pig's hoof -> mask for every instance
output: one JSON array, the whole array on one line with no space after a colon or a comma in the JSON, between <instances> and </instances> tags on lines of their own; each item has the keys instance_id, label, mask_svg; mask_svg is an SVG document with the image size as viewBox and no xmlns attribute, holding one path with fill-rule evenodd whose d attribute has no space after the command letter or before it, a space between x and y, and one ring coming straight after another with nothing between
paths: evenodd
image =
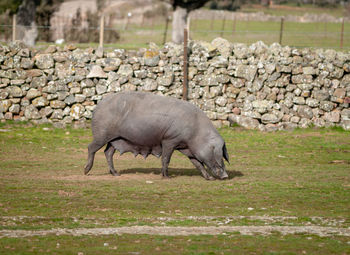
<instances>
[{"instance_id":1,"label":"pig's hoof","mask_svg":"<svg viewBox=\"0 0 350 255\"><path fill-rule=\"evenodd\" d=\"M120 174L118 172L114 171L110 171L110 174L114 176L120 176Z\"/></svg>"},{"instance_id":2,"label":"pig's hoof","mask_svg":"<svg viewBox=\"0 0 350 255\"><path fill-rule=\"evenodd\" d=\"M84 172L85 176L86 174L87 176L90 170L89 168L85 167Z\"/></svg>"},{"instance_id":3,"label":"pig's hoof","mask_svg":"<svg viewBox=\"0 0 350 255\"><path fill-rule=\"evenodd\" d=\"M212 176L210 176L206 178L206 180L211 181L213 181L217 179Z\"/></svg>"},{"instance_id":4,"label":"pig's hoof","mask_svg":"<svg viewBox=\"0 0 350 255\"><path fill-rule=\"evenodd\" d=\"M170 179L171 177L167 175L166 176L162 176L162 179Z\"/></svg>"}]
</instances>

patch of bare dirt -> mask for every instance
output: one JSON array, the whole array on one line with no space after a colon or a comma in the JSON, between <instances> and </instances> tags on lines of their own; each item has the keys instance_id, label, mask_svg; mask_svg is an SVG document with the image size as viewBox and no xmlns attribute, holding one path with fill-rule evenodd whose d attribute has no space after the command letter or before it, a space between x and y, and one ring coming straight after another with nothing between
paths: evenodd
<instances>
[{"instance_id":1,"label":"patch of bare dirt","mask_svg":"<svg viewBox=\"0 0 350 255\"><path fill-rule=\"evenodd\" d=\"M292 234L308 234L317 235L322 237L327 236L350 236L350 228L321 227L317 226L225 226L217 227L213 226L197 227L169 227L147 226L133 226L131 227L103 228L97 228L61 229L41 230L0 230L0 238L6 237L19 238L32 236L61 235L70 235L74 236L91 235L110 235L133 234L162 235L167 236L177 236L200 235L215 235L233 233L239 233L242 235L253 235L258 234L263 235L267 235L278 232L283 235Z\"/></svg>"},{"instance_id":2,"label":"patch of bare dirt","mask_svg":"<svg viewBox=\"0 0 350 255\"><path fill-rule=\"evenodd\" d=\"M117 181L138 180L142 180L148 182L146 181L153 180L161 180L162 178L160 175L152 173L130 173L126 174L122 174L121 176L113 176L109 174L93 175L86 175L80 174L76 175L60 176L52 176L50 177L57 180L78 181Z\"/></svg>"}]
</instances>

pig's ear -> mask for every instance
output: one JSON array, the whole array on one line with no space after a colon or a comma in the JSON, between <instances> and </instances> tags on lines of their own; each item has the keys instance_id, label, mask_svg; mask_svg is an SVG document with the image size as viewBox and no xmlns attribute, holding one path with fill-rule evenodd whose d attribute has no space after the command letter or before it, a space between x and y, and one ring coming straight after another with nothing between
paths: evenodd
<instances>
[{"instance_id":1,"label":"pig's ear","mask_svg":"<svg viewBox=\"0 0 350 255\"><path fill-rule=\"evenodd\" d=\"M223 162L222 158L223 156L223 152L221 148L217 146L215 146L213 150L214 156L214 158L217 164L221 167L223 166Z\"/></svg>"},{"instance_id":2,"label":"pig's ear","mask_svg":"<svg viewBox=\"0 0 350 255\"><path fill-rule=\"evenodd\" d=\"M225 160L229 163L230 163L229 160L229 155L228 155L225 143L224 144L224 145L222 149L223 152L222 153Z\"/></svg>"}]
</instances>

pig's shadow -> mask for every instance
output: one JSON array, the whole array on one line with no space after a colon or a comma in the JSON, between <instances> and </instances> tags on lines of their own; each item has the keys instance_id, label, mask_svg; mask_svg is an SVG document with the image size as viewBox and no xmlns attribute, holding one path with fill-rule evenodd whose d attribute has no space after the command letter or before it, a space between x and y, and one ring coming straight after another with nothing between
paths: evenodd
<instances>
[{"instance_id":1,"label":"pig's shadow","mask_svg":"<svg viewBox=\"0 0 350 255\"><path fill-rule=\"evenodd\" d=\"M169 176L173 177L184 176L202 176L199 170L191 168L169 168L168 170ZM121 171L121 174L132 174L139 173L150 174L152 173L161 175L161 169L157 168L132 168L130 169L126 169ZM229 177L228 179L232 179L236 177L239 177L244 176L242 172L238 171L231 170L227 170Z\"/></svg>"}]
</instances>

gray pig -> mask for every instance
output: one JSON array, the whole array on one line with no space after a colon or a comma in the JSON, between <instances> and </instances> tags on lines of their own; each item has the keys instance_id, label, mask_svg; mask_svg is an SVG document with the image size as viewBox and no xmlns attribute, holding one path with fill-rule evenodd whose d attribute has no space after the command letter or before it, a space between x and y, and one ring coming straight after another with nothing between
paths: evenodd
<instances>
[{"instance_id":1,"label":"gray pig","mask_svg":"<svg viewBox=\"0 0 350 255\"><path fill-rule=\"evenodd\" d=\"M168 167L173 150L177 150L186 155L198 170L200 170L204 178L208 180L214 179L206 170L205 166L210 169L215 178L223 179L228 178L223 159L229 162L229 158L225 144L223 139L212 124L208 117L198 108L188 102L169 97L161 96L143 92L121 92L116 94L108 95L99 103L94 111L92 119L92 124L93 142L88 145L88 159L85 168L85 174L88 174L93 165L95 153L106 144L106 148L104 152L108 163L110 173L116 176L121 175L114 169L113 160L113 156L116 149L122 154L126 152L132 152L135 156L140 154L146 158L150 154L161 157L162 165L162 177L168 177Z\"/></svg>"}]
</instances>

